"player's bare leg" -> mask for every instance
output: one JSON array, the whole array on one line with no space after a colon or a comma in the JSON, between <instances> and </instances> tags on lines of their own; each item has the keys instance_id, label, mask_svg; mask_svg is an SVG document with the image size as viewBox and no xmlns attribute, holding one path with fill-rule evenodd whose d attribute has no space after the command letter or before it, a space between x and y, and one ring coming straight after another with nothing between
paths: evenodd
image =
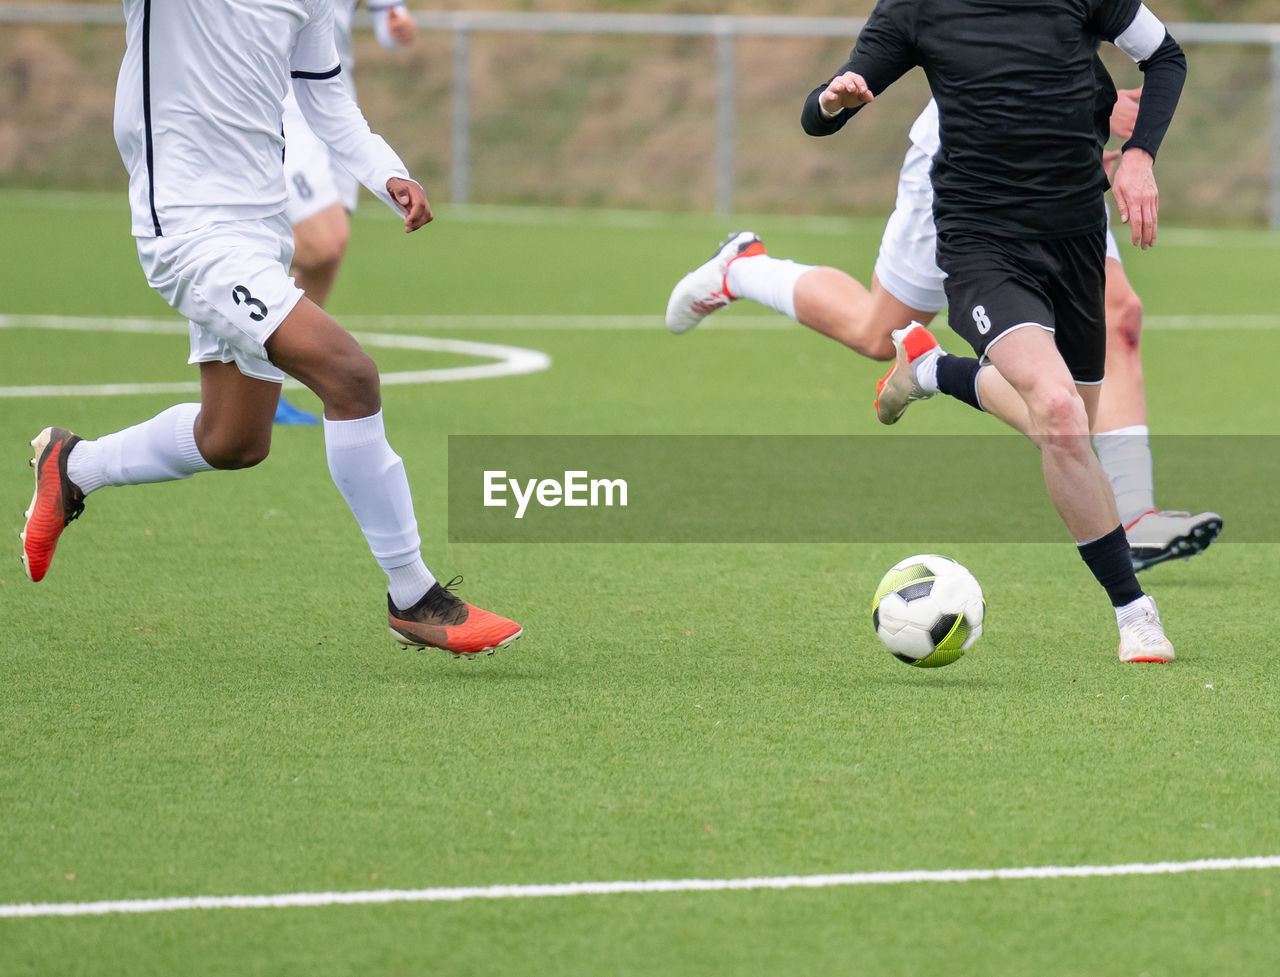
<instances>
[{"instance_id":1,"label":"player's bare leg","mask_svg":"<svg viewBox=\"0 0 1280 977\"><path fill-rule=\"evenodd\" d=\"M1107 373L1102 387L1094 444L1117 499L1120 516L1128 535L1135 568L1141 570L1169 560L1193 556L1207 548L1220 533L1224 520L1216 513L1156 509L1140 343L1143 308L1119 261L1109 258L1106 265Z\"/></svg>"},{"instance_id":2,"label":"player's bare leg","mask_svg":"<svg viewBox=\"0 0 1280 977\"><path fill-rule=\"evenodd\" d=\"M1143 310L1142 302L1128 279L1121 262L1109 257L1106 262L1105 308L1106 312L1106 376L1101 387L1097 430L1103 432L1131 426L1148 424L1140 344Z\"/></svg>"},{"instance_id":3,"label":"player's bare leg","mask_svg":"<svg viewBox=\"0 0 1280 977\"><path fill-rule=\"evenodd\" d=\"M732 235L710 260L681 279L672 293L667 312L668 327L675 332L685 332L712 311L743 298L771 308L871 359L888 360L895 356L890 334L913 321L929 324L937 311L914 309L888 293L874 272L870 289L844 271L830 266L814 266L769 256L757 236L748 231Z\"/></svg>"},{"instance_id":4,"label":"player's bare leg","mask_svg":"<svg viewBox=\"0 0 1280 977\"><path fill-rule=\"evenodd\" d=\"M1090 424L1096 415L1099 385L1075 384L1057 351L1051 332L1030 326L1003 334L986 351L993 365L1025 401L1033 439L1039 448L1048 496L1076 542L1087 565L1107 591L1115 608L1120 635L1119 656L1125 662L1168 662L1174 660L1174 650L1163 631L1154 601L1137 585L1111 487L1091 447L1089 438Z\"/></svg>"},{"instance_id":5,"label":"player's bare leg","mask_svg":"<svg viewBox=\"0 0 1280 977\"><path fill-rule=\"evenodd\" d=\"M295 282L312 302L321 307L325 305L333 288L347 248L350 232L349 214L341 202L336 202L293 224L294 254L291 269ZM274 415L274 423L284 425L314 425L319 423L318 418L281 396Z\"/></svg>"},{"instance_id":6,"label":"player's bare leg","mask_svg":"<svg viewBox=\"0 0 1280 977\"><path fill-rule=\"evenodd\" d=\"M388 621L393 637L405 647L438 647L458 655L489 653L521 636L519 624L466 603L450 591L451 584L441 585L425 566L404 464L387 443L382 419L379 376L376 365L348 332L309 299L303 298L266 342L271 361L307 386L323 401L326 453L332 478L359 523L374 556L389 578Z\"/></svg>"},{"instance_id":7,"label":"player's bare leg","mask_svg":"<svg viewBox=\"0 0 1280 977\"><path fill-rule=\"evenodd\" d=\"M1096 407L1097 387L1077 386L1057 351L1052 333L1040 328L1026 327L1003 334L988 349L986 354L995 368L1025 402L1030 428L1028 433L1040 449L1045 480L1051 501L1077 542L1095 539L1113 530L1120 523L1113 494L1089 442L1089 415Z\"/></svg>"},{"instance_id":8,"label":"player's bare leg","mask_svg":"<svg viewBox=\"0 0 1280 977\"><path fill-rule=\"evenodd\" d=\"M308 298L302 298L265 343L271 362L311 389L324 404L324 417L329 420L347 420L367 417L381 410L380 383L376 365L355 339L322 309Z\"/></svg>"},{"instance_id":9,"label":"player's bare leg","mask_svg":"<svg viewBox=\"0 0 1280 977\"><path fill-rule=\"evenodd\" d=\"M313 302L321 307L325 305L334 285L349 242L350 230L349 214L341 203L335 203L293 225L295 250L291 269L296 283Z\"/></svg>"},{"instance_id":10,"label":"player's bare leg","mask_svg":"<svg viewBox=\"0 0 1280 977\"><path fill-rule=\"evenodd\" d=\"M895 357L891 333L905 327L913 321L928 326L937 312L911 308L888 292L874 273L870 290L844 271L828 266L817 266L797 279L794 290L794 308L797 321L871 359L884 361ZM747 265L742 265L742 274L746 274Z\"/></svg>"},{"instance_id":11,"label":"player's bare leg","mask_svg":"<svg viewBox=\"0 0 1280 977\"><path fill-rule=\"evenodd\" d=\"M201 407L194 423L195 442L202 456L212 467L222 470L234 470L256 466L268 456L271 444L272 420L282 384L244 376L233 363L209 362L200 364L201 386Z\"/></svg>"}]
</instances>

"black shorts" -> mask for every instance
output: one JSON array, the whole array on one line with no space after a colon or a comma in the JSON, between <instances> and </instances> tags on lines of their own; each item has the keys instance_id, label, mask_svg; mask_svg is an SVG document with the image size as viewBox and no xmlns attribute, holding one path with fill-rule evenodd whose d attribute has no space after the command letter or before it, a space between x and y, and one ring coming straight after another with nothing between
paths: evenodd
<instances>
[{"instance_id":1,"label":"black shorts","mask_svg":"<svg viewBox=\"0 0 1280 977\"><path fill-rule=\"evenodd\" d=\"M999 335L1021 326L1038 326L1053 330L1056 346L1076 383L1099 384L1104 376L1106 349L1105 306L1105 230L1096 233L1057 239L1030 240L996 237L967 231L939 232L937 239L937 264L946 273L945 288L949 304L949 326L982 356Z\"/></svg>"}]
</instances>

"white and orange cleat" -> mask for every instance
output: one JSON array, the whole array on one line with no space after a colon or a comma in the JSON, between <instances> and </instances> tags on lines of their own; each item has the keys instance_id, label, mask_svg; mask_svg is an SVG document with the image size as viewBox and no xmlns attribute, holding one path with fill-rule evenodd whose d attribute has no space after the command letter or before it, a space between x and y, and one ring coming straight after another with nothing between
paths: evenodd
<instances>
[{"instance_id":1,"label":"white and orange cleat","mask_svg":"<svg viewBox=\"0 0 1280 977\"><path fill-rule=\"evenodd\" d=\"M713 257L686 275L677 283L670 296L666 312L666 326L672 333L681 334L691 330L709 314L730 304L736 297L730 294L726 281L729 265L738 258L767 254L766 249L756 234L747 231L731 233L729 239L721 244Z\"/></svg>"},{"instance_id":2,"label":"white and orange cleat","mask_svg":"<svg viewBox=\"0 0 1280 977\"><path fill-rule=\"evenodd\" d=\"M437 581L413 607L401 610L388 598L389 626L392 635L402 647L433 647L448 651L459 657L472 657L482 654L490 655L521 636L523 628L515 622L469 604L452 593L450 589L463 581L459 575L443 586Z\"/></svg>"},{"instance_id":3,"label":"white and orange cleat","mask_svg":"<svg viewBox=\"0 0 1280 977\"><path fill-rule=\"evenodd\" d=\"M30 442L36 453L29 463L35 470L35 490L31 504L25 514L26 523L20 535L23 545L22 559L27 576L34 582L42 581L48 570L60 536L70 522L78 518L84 509L84 495L67 475L67 460L72 449L81 439L66 429L51 427L45 429Z\"/></svg>"},{"instance_id":4,"label":"white and orange cleat","mask_svg":"<svg viewBox=\"0 0 1280 977\"><path fill-rule=\"evenodd\" d=\"M912 322L906 327L893 331L891 335L896 351L895 363L877 385L877 395L874 403L878 419L882 424L891 425L898 421L910 403L934 396L934 391L927 390L916 381L915 367L919 360L939 348L939 344L931 332L918 322Z\"/></svg>"},{"instance_id":5,"label":"white and orange cleat","mask_svg":"<svg viewBox=\"0 0 1280 977\"><path fill-rule=\"evenodd\" d=\"M1119 657L1122 662L1139 663L1169 663L1175 660L1174 648L1164 632L1153 598L1147 594L1135 602L1134 612L1120 627Z\"/></svg>"}]
</instances>

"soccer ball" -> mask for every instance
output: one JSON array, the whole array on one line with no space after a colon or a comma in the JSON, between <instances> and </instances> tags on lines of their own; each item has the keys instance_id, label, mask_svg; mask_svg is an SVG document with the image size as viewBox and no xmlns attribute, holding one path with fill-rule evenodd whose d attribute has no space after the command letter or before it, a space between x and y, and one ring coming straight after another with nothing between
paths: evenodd
<instances>
[{"instance_id":1,"label":"soccer ball","mask_svg":"<svg viewBox=\"0 0 1280 977\"><path fill-rule=\"evenodd\" d=\"M931 554L911 556L899 562L886 573L875 592L872 608L872 620L877 634L888 650L901 661L917 667L937 667L949 664L959 658L981 635L985 604L981 587L969 570L949 558Z\"/></svg>"}]
</instances>

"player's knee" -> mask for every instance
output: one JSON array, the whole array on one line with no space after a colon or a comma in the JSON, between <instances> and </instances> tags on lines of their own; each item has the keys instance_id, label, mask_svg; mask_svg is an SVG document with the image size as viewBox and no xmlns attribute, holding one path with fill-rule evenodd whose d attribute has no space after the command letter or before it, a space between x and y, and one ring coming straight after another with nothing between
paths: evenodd
<instances>
[{"instance_id":1,"label":"player's knee","mask_svg":"<svg viewBox=\"0 0 1280 977\"><path fill-rule=\"evenodd\" d=\"M334 265L340 264L345 255L349 240L349 233L348 228L344 225L332 229L323 242L320 258L322 263Z\"/></svg>"},{"instance_id":2,"label":"player's knee","mask_svg":"<svg viewBox=\"0 0 1280 977\"><path fill-rule=\"evenodd\" d=\"M1038 390L1028 405L1036 426L1042 437L1052 443L1061 438L1072 438L1088 434L1088 421L1083 401L1073 386L1053 384Z\"/></svg>"},{"instance_id":3,"label":"player's knee","mask_svg":"<svg viewBox=\"0 0 1280 977\"><path fill-rule=\"evenodd\" d=\"M306 246L298 249L294 257L294 266L311 271L338 267L344 257L348 239L345 233L313 237Z\"/></svg>"},{"instance_id":4,"label":"player's knee","mask_svg":"<svg viewBox=\"0 0 1280 977\"><path fill-rule=\"evenodd\" d=\"M254 467L266 459L270 450L270 436L267 434L258 436L220 437L216 435L208 437L198 444L200 452L208 464L219 470L238 470Z\"/></svg>"},{"instance_id":5,"label":"player's knee","mask_svg":"<svg viewBox=\"0 0 1280 977\"><path fill-rule=\"evenodd\" d=\"M1126 350L1136 350L1139 346L1143 315L1143 307L1140 298L1131 292L1122 299L1108 303L1106 319L1108 337L1113 344L1118 343Z\"/></svg>"},{"instance_id":6,"label":"player's knee","mask_svg":"<svg viewBox=\"0 0 1280 977\"><path fill-rule=\"evenodd\" d=\"M327 414L331 407L337 417L360 417L373 415L381 408L379 373L375 362L360 347L356 346L339 357L333 365L329 390L324 398Z\"/></svg>"}]
</instances>

